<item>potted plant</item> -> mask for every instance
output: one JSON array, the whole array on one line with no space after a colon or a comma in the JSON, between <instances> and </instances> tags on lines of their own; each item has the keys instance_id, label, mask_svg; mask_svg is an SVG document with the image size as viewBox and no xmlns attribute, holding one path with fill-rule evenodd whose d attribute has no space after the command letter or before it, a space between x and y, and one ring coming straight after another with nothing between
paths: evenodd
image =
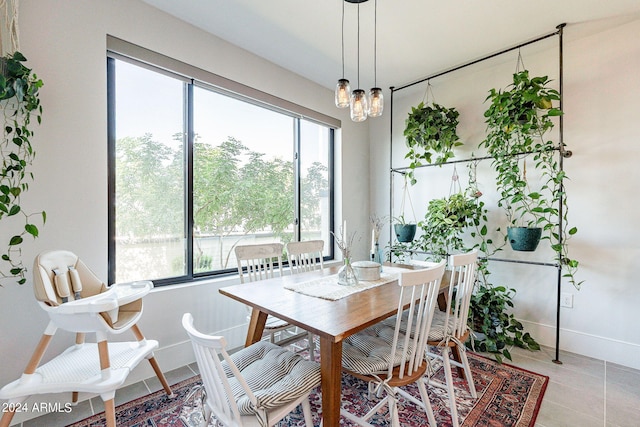
<instances>
[{"instance_id":1,"label":"potted plant","mask_svg":"<svg viewBox=\"0 0 640 427\"><path fill-rule=\"evenodd\" d=\"M454 156L453 148L462 145L456 132L459 114L455 108L447 108L438 104L427 105L422 102L417 106L412 108L405 122L404 134L408 151L405 158L410 160L408 175L412 185L416 183L413 172L415 168L421 166L423 162L432 163L433 154L439 155L435 158L435 164L442 164Z\"/></svg>"},{"instance_id":2,"label":"potted plant","mask_svg":"<svg viewBox=\"0 0 640 427\"><path fill-rule=\"evenodd\" d=\"M0 174L0 219L23 215L24 221L18 231L10 233L6 251L2 251L1 260L9 264L9 272L0 271L0 280L15 277L20 285L26 282L25 273L26 269L20 259L20 246L26 234L36 238L40 232L30 217L34 215L41 216L44 224L46 217L45 212L41 212L28 214L21 209L21 197L29 188L28 180L34 178L28 169L36 155L30 142L33 135L31 117L34 113L38 125L41 121L42 110L38 93L43 84L33 72L23 64L27 60L20 52L16 52L0 59L0 107L3 111L4 123L4 134L0 142L1 169Z\"/></svg>"},{"instance_id":3,"label":"potted plant","mask_svg":"<svg viewBox=\"0 0 640 427\"><path fill-rule=\"evenodd\" d=\"M394 231L396 235L398 242L404 243L408 243L412 242L415 236L417 228L417 223L410 223L405 221L404 215L399 216L394 218L395 220L394 227Z\"/></svg>"},{"instance_id":4,"label":"potted plant","mask_svg":"<svg viewBox=\"0 0 640 427\"><path fill-rule=\"evenodd\" d=\"M553 106L553 102L560 99L558 91L547 87L550 81L547 76L529 78L528 70L513 74L513 82L507 90L491 89L486 101L491 102L484 114L486 119L488 134L480 146L485 147L492 158L492 165L497 173L496 183L500 197L497 204L505 210L510 227L540 228L533 232L550 241L552 249L557 253L557 261L567 269L565 276L577 287L580 287L573 277L579 263L569 258L567 251L567 239L578 231L575 227L567 228L567 209L563 209L562 219L558 206L566 207L566 196L561 185L566 177L555 157L556 145L547 137L547 133L554 128L553 118L562 115L561 111ZM526 173L527 159L541 175L540 185L531 190ZM507 238L514 241L514 249L520 249L513 230L508 231ZM562 233L558 232L558 222L562 222Z\"/></svg>"},{"instance_id":5,"label":"potted plant","mask_svg":"<svg viewBox=\"0 0 640 427\"><path fill-rule=\"evenodd\" d=\"M500 246L495 248L491 239L487 237L487 210L480 199L481 193L472 186L465 192L458 192L446 198L430 200L425 220L419 223L422 230L421 243L422 249L431 253L436 261L455 251L463 252L477 247L486 255L501 250ZM500 286L494 286L488 283L489 274L486 257L478 260L478 279L476 288L471 298L469 317L469 323L474 332L467 343L471 349L492 353L497 361L501 363L503 357L512 360L507 347L514 345L531 350L539 350L539 345L529 333L524 331L524 326L509 311L514 305L512 300L515 294L515 290ZM469 240L463 239L465 232L469 232Z\"/></svg>"},{"instance_id":6,"label":"potted plant","mask_svg":"<svg viewBox=\"0 0 640 427\"><path fill-rule=\"evenodd\" d=\"M404 213L406 199L408 201L415 219L415 212L412 205L411 198L408 187L408 182L409 176L405 173L404 178L403 193L401 201L400 211L403 212L398 216L393 218L394 222L394 231L398 242L405 243L409 243L413 241L417 228L416 221L410 222L405 219Z\"/></svg>"},{"instance_id":7,"label":"potted plant","mask_svg":"<svg viewBox=\"0 0 640 427\"><path fill-rule=\"evenodd\" d=\"M468 244L463 240L463 236L468 227L480 226L482 220L486 223L486 210L483 202L478 199L480 193L474 192L457 192L445 198L433 199L429 202L425 218L418 224L422 231L419 247L432 255L435 261L439 261L455 251L466 251L470 249Z\"/></svg>"},{"instance_id":8,"label":"potted plant","mask_svg":"<svg viewBox=\"0 0 640 427\"><path fill-rule=\"evenodd\" d=\"M492 353L497 361L502 363L502 357L512 360L508 347L513 345L530 350L539 350L540 346L528 332L524 332L524 326L508 310L514 306L512 299L516 291L502 286L493 286L489 284L480 284L471 297L469 316L469 323L474 331L466 345L475 351L488 352Z\"/></svg>"}]
</instances>

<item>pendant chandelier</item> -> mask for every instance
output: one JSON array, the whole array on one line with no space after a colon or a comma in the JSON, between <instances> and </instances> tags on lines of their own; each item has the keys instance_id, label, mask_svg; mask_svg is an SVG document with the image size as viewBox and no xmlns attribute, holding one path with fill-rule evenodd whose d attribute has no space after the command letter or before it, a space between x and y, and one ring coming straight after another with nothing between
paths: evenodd
<instances>
[{"instance_id":1,"label":"pendant chandelier","mask_svg":"<svg viewBox=\"0 0 640 427\"><path fill-rule=\"evenodd\" d=\"M335 103L338 108L343 108L350 107L350 115L352 120L356 122L364 121L368 117L376 117L381 116L384 109L382 89L377 86L377 0L375 0L374 9L374 87L370 89L368 95L360 87L360 4L369 0L343 0L342 8L342 77L338 81L335 92ZM352 91L349 80L345 78L344 71L344 26L345 2L352 3L356 3L358 8L357 13L357 84L358 88Z\"/></svg>"}]
</instances>

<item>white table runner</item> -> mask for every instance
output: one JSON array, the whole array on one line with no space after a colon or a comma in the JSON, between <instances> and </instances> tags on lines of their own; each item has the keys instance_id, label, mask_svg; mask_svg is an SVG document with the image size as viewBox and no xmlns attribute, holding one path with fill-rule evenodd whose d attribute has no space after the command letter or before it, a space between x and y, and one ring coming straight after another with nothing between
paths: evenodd
<instances>
[{"instance_id":1,"label":"white table runner","mask_svg":"<svg viewBox=\"0 0 640 427\"><path fill-rule=\"evenodd\" d=\"M306 295L329 300L337 300L361 291L382 285L398 279L400 272L405 269L400 268L384 266L379 279L374 281L367 281L359 280L358 284L349 286L338 284L338 275L336 274L319 278L304 282L288 285L283 288Z\"/></svg>"}]
</instances>

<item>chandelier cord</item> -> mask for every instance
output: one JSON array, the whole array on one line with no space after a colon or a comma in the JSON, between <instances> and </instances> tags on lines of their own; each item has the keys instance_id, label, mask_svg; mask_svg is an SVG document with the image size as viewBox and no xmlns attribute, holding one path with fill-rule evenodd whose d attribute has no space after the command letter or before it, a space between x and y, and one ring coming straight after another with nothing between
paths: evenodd
<instances>
[{"instance_id":1,"label":"chandelier cord","mask_svg":"<svg viewBox=\"0 0 640 427\"><path fill-rule=\"evenodd\" d=\"M375 0L374 5L374 87L377 87L377 0Z\"/></svg>"},{"instance_id":2,"label":"chandelier cord","mask_svg":"<svg viewBox=\"0 0 640 427\"><path fill-rule=\"evenodd\" d=\"M342 77L344 80L345 76L345 69L344 50L345 52L344 45L344 25L345 9L345 5L343 0L342 3L342 37L341 41L342 55Z\"/></svg>"},{"instance_id":3,"label":"chandelier cord","mask_svg":"<svg viewBox=\"0 0 640 427\"><path fill-rule=\"evenodd\" d=\"M359 90L360 88L360 79L359 81L360 73L360 3L358 3L357 8L357 86Z\"/></svg>"}]
</instances>

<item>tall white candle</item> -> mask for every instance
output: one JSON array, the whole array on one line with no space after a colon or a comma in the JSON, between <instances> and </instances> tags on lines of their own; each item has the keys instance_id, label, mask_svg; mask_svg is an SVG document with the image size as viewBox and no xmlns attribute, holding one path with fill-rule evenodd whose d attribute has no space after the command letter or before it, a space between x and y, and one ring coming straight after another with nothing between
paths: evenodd
<instances>
[{"instance_id":1,"label":"tall white candle","mask_svg":"<svg viewBox=\"0 0 640 427\"><path fill-rule=\"evenodd\" d=\"M375 231L376 230L372 229L371 251L373 253L375 250Z\"/></svg>"}]
</instances>

